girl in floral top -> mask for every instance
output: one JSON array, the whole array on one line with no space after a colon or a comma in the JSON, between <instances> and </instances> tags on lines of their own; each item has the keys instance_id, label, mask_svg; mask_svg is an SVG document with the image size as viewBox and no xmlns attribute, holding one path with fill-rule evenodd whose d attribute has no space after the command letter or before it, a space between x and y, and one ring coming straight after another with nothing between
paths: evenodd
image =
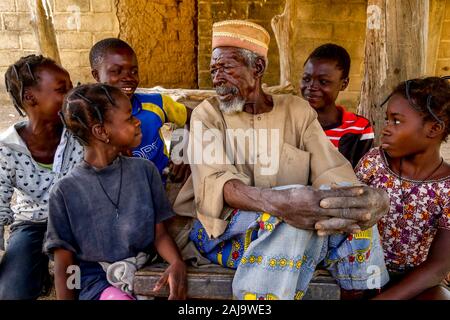
<instances>
[{"instance_id":1,"label":"girl in floral top","mask_svg":"<svg viewBox=\"0 0 450 320\"><path fill-rule=\"evenodd\" d=\"M386 263L392 279L376 299L450 299L450 290L441 284L450 270L450 166L440 155L440 144L447 139L450 131L450 84L445 78L431 77L430 78L409 80L398 85L388 99L386 124L382 132L381 147L373 149L364 156L355 168L358 178L370 186L381 188L387 191L391 200L389 213L380 220L378 225L383 244Z\"/></svg>"}]
</instances>

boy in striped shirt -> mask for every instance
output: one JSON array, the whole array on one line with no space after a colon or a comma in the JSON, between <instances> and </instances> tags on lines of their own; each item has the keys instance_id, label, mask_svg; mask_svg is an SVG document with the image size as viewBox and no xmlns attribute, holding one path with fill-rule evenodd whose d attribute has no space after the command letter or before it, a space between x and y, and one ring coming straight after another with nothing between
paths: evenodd
<instances>
[{"instance_id":1,"label":"boy in striped shirt","mask_svg":"<svg viewBox=\"0 0 450 320\"><path fill-rule=\"evenodd\" d=\"M301 91L302 95L316 111L318 115L318 120L330 140L338 149L350 162L354 168L364 154L372 148L374 139L374 133L369 121L365 118L348 111L342 106L335 104L339 92L345 90L349 82L350 58L349 54L343 47L333 44L325 44L315 49L309 56L304 65L304 70L300 84Z\"/></svg>"}]
</instances>

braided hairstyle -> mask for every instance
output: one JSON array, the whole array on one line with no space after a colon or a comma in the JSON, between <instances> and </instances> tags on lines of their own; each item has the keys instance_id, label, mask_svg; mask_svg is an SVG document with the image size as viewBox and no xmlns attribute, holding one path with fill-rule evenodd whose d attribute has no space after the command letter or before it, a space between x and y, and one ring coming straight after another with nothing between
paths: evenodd
<instances>
[{"instance_id":1,"label":"braided hairstyle","mask_svg":"<svg viewBox=\"0 0 450 320\"><path fill-rule=\"evenodd\" d=\"M9 66L5 74L5 83L6 89L12 100L14 106L20 116L25 117L25 110L23 102L23 96L26 88L33 87L37 85L39 81L39 77L37 73L39 68L49 65L54 65L59 67L55 61L49 58L39 55L32 54L21 58L16 62Z\"/></svg>"},{"instance_id":2,"label":"braided hairstyle","mask_svg":"<svg viewBox=\"0 0 450 320\"><path fill-rule=\"evenodd\" d=\"M62 121L68 130L72 132L77 139L84 145L89 145L89 141L91 137L91 129L94 124L103 124L105 121L105 115L108 110L117 107L114 97L116 98L123 94L120 89L100 83L88 84L78 86L72 89L65 97L60 115Z\"/></svg>"},{"instance_id":3,"label":"braided hairstyle","mask_svg":"<svg viewBox=\"0 0 450 320\"><path fill-rule=\"evenodd\" d=\"M392 92L389 97L395 94L398 94L405 98L414 109L422 114L423 114L423 121L435 121L445 126L443 140L447 142L447 138L450 133L450 87L449 76L445 77L432 77L412 79L400 83Z\"/></svg>"}]
</instances>

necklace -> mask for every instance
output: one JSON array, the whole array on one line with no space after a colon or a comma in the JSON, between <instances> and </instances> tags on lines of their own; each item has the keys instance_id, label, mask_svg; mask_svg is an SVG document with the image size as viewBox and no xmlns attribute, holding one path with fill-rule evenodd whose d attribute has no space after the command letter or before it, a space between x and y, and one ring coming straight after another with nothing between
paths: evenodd
<instances>
[{"instance_id":1,"label":"necklace","mask_svg":"<svg viewBox=\"0 0 450 320\"><path fill-rule=\"evenodd\" d=\"M115 208L116 218L117 220L119 217L119 207L121 194L122 182L122 161L121 157L119 157L120 165L120 172L119 189L116 202L113 201L106 191L98 175L94 170L95 175L102 190L107 198Z\"/></svg>"},{"instance_id":2,"label":"necklace","mask_svg":"<svg viewBox=\"0 0 450 320\"><path fill-rule=\"evenodd\" d=\"M402 162L403 158L400 158L399 174L399 178L401 193L402 206L402 210L403 212L404 201L406 197L410 195L413 190L412 190L405 195L404 196L403 188L402 169ZM418 180L413 180L414 182L423 183L431 177L439 170L442 165L444 161L444 160L441 156L441 160L438 166L429 174L422 180L416 181Z\"/></svg>"}]
</instances>

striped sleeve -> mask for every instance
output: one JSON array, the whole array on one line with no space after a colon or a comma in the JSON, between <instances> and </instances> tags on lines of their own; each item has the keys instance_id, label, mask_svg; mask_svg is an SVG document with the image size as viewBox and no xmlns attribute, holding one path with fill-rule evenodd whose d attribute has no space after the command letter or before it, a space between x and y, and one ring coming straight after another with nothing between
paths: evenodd
<instances>
[{"instance_id":1,"label":"striped sleeve","mask_svg":"<svg viewBox=\"0 0 450 320\"><path fill-rule=\"evenodd\" d=\"M337 127L326 129L325 132L328 138L351 163L354 168L359 160L373 147L374 139L374 132L369 120L363 117L347 111L342 107L338 106L342 113L342 123Z\"/></svg>"},{"instance_id":2,"label":"striped sleeve","mask_svg":"<svg viewBox=\"0 0 450 320\"><path fill-rule=\"evenodd\" d=\"M347 134L360 135L360 140L367 140L374 139L374 132L372 127L367 119L363 117L352 114L354 115L353 119L348 120L344 119L343 123L338 127L326 130L325 129L326 134L332 143L337 147L342 136Z\"/></svg>"}]
</instances>

